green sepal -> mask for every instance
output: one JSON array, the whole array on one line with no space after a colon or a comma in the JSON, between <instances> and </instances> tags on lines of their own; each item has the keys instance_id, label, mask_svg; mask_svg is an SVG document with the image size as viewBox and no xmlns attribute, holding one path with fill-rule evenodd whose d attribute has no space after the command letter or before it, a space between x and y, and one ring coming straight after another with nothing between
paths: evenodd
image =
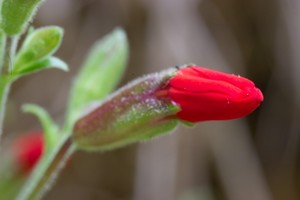
<instances>
[{"instance_id":1,"label":"green sepal","mask_svg":"<svg viewBox=\"0 0 300 200\"><path fill-rule=\"evenodd\" d=\"M38 7L43 0L2 0L1 9L1 27L6 33L6 34L10 36L20 34L24 31L28 23L30 22Z\"/></svg>"},{"instance_id":2,"label":"green sepal","mask_svg":"<svg viewBox=\"0 0 300 200\"><path fill-rule=\"evenodd\" d=\"M17 53L14 64L14 72L26 70L25 68L29 65L45 59L53 54L59 47L61 43L63 35L63 29L57 26L47 26L49 27L40 28L33 31L27 36L19 52Z\"/></svg>"},{"instance_id":3,"label":"green sepal","mask_svg":"<svg viewBox=\"0 0 300 200\"><path fill-rule=\"evenodd\" d=\"M144 129L138 131L133 134L132 134L125 136L119 140L116 140L115 142L108 144L104 144L100 146L97 148L92 148L91 149L89 145L83 147L81 146L78 148L88 151L107 151L116 149L131 144L138 142L146 142L153 139L158 137L159 136L165 135L176 129L178 124L178 120L173 120L165 121L160 123L154 124L148 126L144 126Z\"/></svg>"},{"instance_id":4,"label":"green sepal","mask_svg":"<svg viewBox=\"0 0 300 200\"><path fill-rule=\"evenodd\" d=\"M176 113L180 110L179 106L173 103L167 95L163 95L166 84L172 76L174 72L174 68L160 73L151 74L133 81L122 88L118 90L105 100L95 109L94 109L76 122L73 131L73 141L79 149L88 150L108 150L123 146L134 142L150 140L149 139L162 134L176 127L177 123Z\"/></svg>"},{"instance_id":5,"label":"green sepal","mask_svg":"<svg viewBox=\"0 0 300 200\"><path fill-rule=\"evenodd\" d=\"M113 91L120 80L122 76L126 66L128 58L128 43L126 33L122 29L118 28L106 36L92 47L74 83L68 105L69 104L66 121L67 127L71 127L73 123L78 117L85 107L92 102L100 100Z\"/></svg>"},{"instance_id":6,"label":"green sepal","mask_svg":"<svg viewBox=\"0 0 300 200\"><path fill-rule=\"evenodd\" d=\"M22 110L25 112L31 113L35 115L39 120L41 124L43 129L44 137L46 145L46 152L54 147L56 147L55 146L59 140L58 127L49 115L48 112L41 107L37 105L31 104L26 104L22 106Z\"/></svg>"},{"instance_id":7,"label":"green sepal","mask_svg":"<svg viewBox=\"0 0 300 200\"><path fill-rule=\"evenodd\" d=\"M182 124L186 127L193 127L197 124L195 123L183 120L180 120L181 124Z\"/></svg>"}]
</instances>

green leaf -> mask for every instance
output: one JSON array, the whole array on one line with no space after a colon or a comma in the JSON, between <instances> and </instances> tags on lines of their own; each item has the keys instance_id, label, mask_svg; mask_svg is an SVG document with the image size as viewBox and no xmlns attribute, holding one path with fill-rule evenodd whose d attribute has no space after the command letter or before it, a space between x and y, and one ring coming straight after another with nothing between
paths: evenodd
<instances>
[{"instance_id":1,"label":"green leaf","mask_svg":"<svg viewBox=\"0 0 300 200\"><path fill-rule=\"evenodd\" d=\"M59 27L55 26L47 26L49 27L40 28L33 31L28 35L16 57L14 65L14 71L22 71L24 67L25 68L30 64L35 63L41 60L43 60L52 55L59 47L61 43L63 35L63 29Z\"/></svg>"},{"instance_id":2,"label":"green leaf","mask_svg":"<svg viewBox=\"0 0 300 200\"><path fill-rule=\"evenodd\" d=\"M36 62L32 63L30 63L21 68L17 69L16 69L12 72L12 76L13 76L17 77L26 75L40 71L46 69L55 68L60 69L64 71L68 71L68 65L63 61L56 57L49 57L43 60L40 60Z\"/></svg>"},{"instance_id":3,"label":"green leaf","mask_svg":"<svg viewBox=\"0 0 300 200\"><path fill-rule=\"evenodd\" d=\"M103 99L107 95L114 90L116 86L119 82L124 72L128 57L128 43L126 35L123 30L118 28L98 42L93 46L88 55L82 67L82 68L75 81L72 89L71 94L67 116L67 123L70 128L74 120L77 119L83 108L92 102L97 101Z\"/></svg>"},{"instance_id":4,"label":"green leaf","mask_svg":"<svg viewBox=\"0 0 300 200\"><path fill-rule=\"evenodd\" d=\"M50 149L54 147L58 141L59 137L58 132L58 128L49 115L43 108L37 105L31 104L26 104L22 106L22 110L25 112L31 113L35 115L40 121L43 128L44 135L47 149Z\"/></svg>"},{"instance_id":5,"label":"green leaf","mask_svg":"<svg viewBox=\"0 0 300 200\"><path fill-rule=\"evenodd\" d=\"M1 28L10 36L22 33L25 29L28 23L32 18L32 17L35 13L38 7L43 0L2 0L1 15Z\"/></svg>"}]
</instances>

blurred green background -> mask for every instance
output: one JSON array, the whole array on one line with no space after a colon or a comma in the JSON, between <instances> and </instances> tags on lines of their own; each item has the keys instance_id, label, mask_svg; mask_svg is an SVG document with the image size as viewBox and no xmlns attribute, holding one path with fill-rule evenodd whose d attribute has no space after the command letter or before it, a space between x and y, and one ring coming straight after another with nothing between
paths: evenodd
<instances>
[{"instance_id":1,"label":"blurred green background","mask_svg":"<svg viewBox=\"0 0 300 200\"><path fill-rule=\"evenodd\" d=\"M24 103L36 103L46 108L57 121L61 122L65 111L70 85L88 50L95 41L111 31L115 26L121 26L127 31L131 50L129 66L122 84L143 74L160 70L168 67L192 62L202 66L242 75L253 80L265 95L265 100L259 109L247 118L230 121L200 123L192 129L181 127L174 133L149 142L130 146L112 152L100 153L92 153L78 152L63 171L54 187L44 199L100 200L269 200L300 200L299 146L300 138L300 86L300 0L253 0L249 1L233 0L115 0L111 1L97 0L47 0L40 9L35 19L35 26L60 25L65 29L65 39L57 55L70 64L70 72L66 73L56 70L49 70L23 78L14 84L8 106L8 113L6 122L5 137L9 138L21 133L40 128L35 117L21 112L19 107Z\"/></svg>"}]
</instances>

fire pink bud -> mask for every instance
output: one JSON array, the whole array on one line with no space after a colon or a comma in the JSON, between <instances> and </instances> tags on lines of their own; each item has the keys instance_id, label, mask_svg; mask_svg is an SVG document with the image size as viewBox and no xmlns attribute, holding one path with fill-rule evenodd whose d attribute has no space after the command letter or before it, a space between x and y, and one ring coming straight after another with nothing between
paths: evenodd
<instances>
[{"instance_id":1,"label":"fire pink bud","mask_svg":"<svg viewBox=\"0 0 300 200\"><path fill-rule=\"evenodd\" d=\"M117 91L90 112L77 121L73 130L73 141L79 149L90 150L105 150L123 146L130 143L146 140L162 134L175 128L179 120L190 122L196 122L208 120L225 120L237 118L245 116L249 114L259 106L263 99L262 93L255 86L250 80L241 77L199 67L191 65L186 67L174 68L157 73L148 75L132 82Z\"/></svg>"},{"instance_id":2,"label":"fire pink bud","mask_svg":"<svg viewBox=\"0 0 300 200\"><path fill-rule=\"evenodd\" d=\"M44 143L43 136L44 135L39 132L35 132L27 134L26 134L20 137L15 141L14 142L12 146L12 150L13 160L14 158L17 165L17 167L21 172L26 173L31 171L40 158L43 153L44 149Z\"/></svg>"},{"instance_id":3,"label":"fire pink bud","mask_svg":"<svg viewBox=\"0 0 300 200\"><path fill-rule=\"evenodd\" d=\"M192 122L196 122L210 120L228 120L243 117L249 114L257 108L263 100L263 96L260 90L256 88L253 82L240 76L229 74L192 65L184 68L180 68L174 76L170 80L168 84L168 95L174 102L180 106L181 111L176 114L181 120Z\"/></svg>"}]
</instances>

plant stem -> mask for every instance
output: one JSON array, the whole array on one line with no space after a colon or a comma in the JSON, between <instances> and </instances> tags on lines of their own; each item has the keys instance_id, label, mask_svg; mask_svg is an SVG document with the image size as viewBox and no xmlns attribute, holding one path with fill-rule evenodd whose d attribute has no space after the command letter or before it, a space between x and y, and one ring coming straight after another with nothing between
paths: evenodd
<instances>
[{"instance_id":1,"label":"plant stem","mask_svg":"<svg viewBox=\"0 0 300 200\"><path fill-rule=\"evenodd\" d=\"M2 135L3 131L3 125L5 113L6 107L6 103L8 95L10 88L10 84L7 84L3 77L0 77L1 81L0 79L0 142L1 140Z\"/></svg>"},{"instance_id":2,"label":"plant stem","mask_svg":"<svg viewBox=\"0 0 300 200\"><path fill-rule=\"evenodd\" d=\"M0 77L0 142L2 135L3 131L4 115L5 117L6 103L9 95L10 87L10 86L12 82L10 79L10 74L13 68L14 64L14 58L16 53L19 36L15 36L10 39L10 45L8 45L8 47L5 52L3 68L3 71Z\"/></svg>"},{"instance_id":3,"label":"plant stem","mask_svg":"<svg viewBox=\"0 0 300 200\"><path fill-rule=\"evenodd\" d=\"M11 38L9 52L8 51L9 55L8 57L11 63L8 66L8 72L10 73L13 69L14 65L14 61L16 52L19 39L19 36L15 36Z\"/></svg>"},{"instance_id":4,"label":"plant stem","mask_svg":"<svg viewBox=\"0 0 300 200\"><path fill-rule=\"evenodd\" d=\"M6 47L7 37L5 33L3 32L5 31L0 30L0 71L2 74L2 70L5 57L6 51Z\"/></svg>"},{"instance_id":5,"label":"plant stem","mask_svg":"<svg viewBox=\"0 0 300 200\"><path fill-rule=\"evenodd\" d=\"M60 144L54 149L50 152L46 152L45 156L41 160L40 162L34 170L23 187L16 200L35 200L40 199L47 189L52 185L56 178L68 159L73 154L76 149L71 140L69 135L64 138Z\"/></svg>"}]
</instances>

